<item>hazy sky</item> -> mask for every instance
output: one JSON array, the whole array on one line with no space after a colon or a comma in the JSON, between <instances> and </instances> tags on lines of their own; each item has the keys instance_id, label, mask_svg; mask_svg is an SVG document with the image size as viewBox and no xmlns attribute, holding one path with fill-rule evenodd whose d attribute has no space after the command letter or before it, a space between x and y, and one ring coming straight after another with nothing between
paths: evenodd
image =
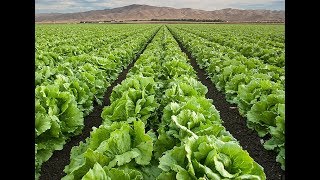
<instances>
[{"instance_id":1,"label":"hazy sky","mask_svg":"<svg viewBox=\"0 0 320 180\"><path fill-rule=\"evenodd\" d=\"M190 8L208 10L214 10L226 8L251 9L258 9L281 10L285 10L285 1L283 0L35 0L35 5L36 13L45 13L56 12L60 13L77 12L93 10L98 10L107 9L124 6L132 4L142 4L158 6L164 6L178 8Z\"/></svg>"}]
</instances>

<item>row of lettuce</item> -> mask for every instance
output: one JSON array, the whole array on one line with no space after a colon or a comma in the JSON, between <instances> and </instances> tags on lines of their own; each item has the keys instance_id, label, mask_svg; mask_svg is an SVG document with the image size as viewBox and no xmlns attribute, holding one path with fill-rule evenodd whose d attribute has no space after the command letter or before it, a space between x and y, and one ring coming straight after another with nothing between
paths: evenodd
<instances>
[{"instance_id":1,"label":"row of lettuce","mask_svg":"<svg viewBox=\"0 0 320 180\"><path fill-rule=\"evenodd\" d=\"M146 25L142 26L134 25L107 25L109 26L86 24L87 25L71 24L65 24L53 25L51 24L47 25L44 24L36 26L36 40L35 49L36 47L36 53L40 53L51 52L60 56L71 56L83 54L87 54L93 52L97 53L98 51L107 53L106 48L111 48L116 46L122 40L143 31L154 27L154 25Z\"/></svg>"},{"instance_id":2,"label":"row of lettuce","mask_svg":"<svg viewBox=\"0 0 320 180\"><path fill-rule=\"evenodd\" d=\"M70 164L65 167L64 171L66 175L62 180L81 179L85 180L94 179L203 179L253 179L262 180L266 179L263 168L252 159L249 155L223 126L218 112L212 104L213 100L204 98L208 89L198 81L196 74L189 62L187 56L183 53L167 28L163 26L129 72L126 79L120 84L114 88L110 98L111 105L104 107L102 114L103 122L98 128L94 128L90 135L85 142L72 148L70 158Z\"/></svg>"},{"instance_id":3,"label":"row of lettuce","mask_svg":"<svg viewBox=\"0 0 320 180\"><path fill-rule=\"evenodd\" d=\"M72 25L73 29L71 32L74 36L61 35L66 32L64 28L71 28L65 25L37 25L36 38L36 54L35 65L36 84L35 91L35 178L39 179L42 164L50 158L55 150L61 150L66 142L72 137L81 133L84 126L84 117L88 115L93 109L93 105L94 101L101 105L105 91L117 77L122 70L127 67L144 48L149 40L154 36L159 28L159 26L144 26L133 29L128 27L120 33L109 31L104 26L90 25L85 27L88 31L80 31L83 27ZM80 51L90 44L94 47L89 51ZM95 41L100 38L105 39L112 37L112 40L101 42ZM90 34L95 37L91 39L85 37ZM67 44L74 41L76 44ZM67 43L59 43L60 40ZM59 40L51 41L56 38ZM75 51L71 53L70 49ZM60 35L63 37L61 40ZM47 31L49 29L53 31Z\"/></svg>"},{"instance_id":4,"label":"row of lettuce","mask_svg":"<svg viewBox=\"0 0 320 180\"><path fill-rule=\"evenodd\" d=\"M284 69L276 66L265 63L255 58L247 58L235 50L228 47L223 46L182 29L179 25L169 25L169 29L175 37L182 45L196 60L200 67L205 70L212 82L216 85L217 89L225 93L227 101L237 104L240 114L247 117L247 124L249 128L257 131L259 136L264 138L267 141L262 140L265 148L268 150L273 150L278 153L276 161L281 163L281 168L285 170L285 90L284 86L285 80L285 73Z\"/></svg>"},{"instance_id":5,"label":"row of lettuce","mask_svg":"<svg viewBox=\"0 0 320 180\"><path fill-rule=\"evenodd\" d=\"M142 34L146 31L148 32L154 28L154 26L143 26L139 27L131 26L123 26L115 27L91 25L86 26L72 25L38 25L36 28L36 52L35 71L35 86L39 85L46 81L52 82L60 69L66 66L70 68L69 64L74 65L72 68L77 68L78 64L73 64L80 60L82 61L89 62L93 57L95 62L104 66L115 66L110 62L104 59L109 59L117 63L123 58L127 58L137 52L134 51L126 51L127 48L132 45L132 41L135 41L136 34ZM138 46L141 44L134 44L134 46ZM110 76L114 78L114 73ZM119 48L120 46L124 49Z\"/></svg>"},{"instance_id":6,"label":"row of lettuce","mask_svg":"<svg viewBox=\"0 0 320 180\"><path fill-rule=\"evenodd\" d=\"M266 63L281 67L285 67L285 59L284 36L284 25L195 25L175 25L177 29L189 32L219 44L223 46L231 48L237 51L244 56L248 58L255 58L260 60Z\"/></svg>"}]
</instances>

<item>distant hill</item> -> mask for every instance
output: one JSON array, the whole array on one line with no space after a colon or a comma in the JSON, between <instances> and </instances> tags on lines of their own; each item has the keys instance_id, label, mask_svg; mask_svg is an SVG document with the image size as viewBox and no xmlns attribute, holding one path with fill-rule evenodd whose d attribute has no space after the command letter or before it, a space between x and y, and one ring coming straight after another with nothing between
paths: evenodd
<instances>
[{"instance_id":1,"label":"distant hill","mask_svg":"<svg viewBox=\"0 0 320 180\"><path fill-rule=\"evenodd\" d=\"M228 8L219 10L209 11L187 8L178 9L169 7L160 7L154 6L133 4L133 5L126 6L112 9L98 10L93 10L84 12L70 13L44 13L35 15L35 22L70 22L93 21L121 21L140 20L163 19L188 19L211 20L220 20L232 22L241 22L248 21L252 22L259 21L279 21L284 22L285 18L285 10L276 11L278 10L244 10Z\"/></svg>"}]
</instances>

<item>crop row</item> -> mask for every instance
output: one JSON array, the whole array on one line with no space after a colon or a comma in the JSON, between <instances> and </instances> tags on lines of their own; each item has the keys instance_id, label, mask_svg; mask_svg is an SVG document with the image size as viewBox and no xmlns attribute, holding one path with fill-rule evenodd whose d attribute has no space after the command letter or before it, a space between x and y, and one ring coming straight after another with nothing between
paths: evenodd
<instances>
[{"instance_id":1,"label":"crop row","mask_svg":"<svg viewBox=\"0 0 320 180\"><path fill-rule=\"evenodd\" d=\"M57 150L61 150L68 139L73 136L80 134L84 125L83 121L83 117L87 115L92 111L94 99L100 105L105 91L117 77L119 73L131 63L136 56L143 50L146 45L148 40L155 34L159 26L153 26L153 28L146 28L144 31L126 38L125 41L111 48L105 49L104 54L99 53L86 54L74 56L60 56L56 55L52 56L41 56L47 58L36 58L36 76L35 99L35 143L36 179L38 178L42 163L48 160L52 155L53 151ZM40 51L38 57L47 52Z\"/></svg>"},{"instance_id":2,"label":"crop row","mask_svg":"<svg viewBox=\"0 0 320 180\"><path fill-rule=\"evenodd\" d=\"M36 25L36 55L43 53L52 53L63 58L82 54L86 54L92 51L100 50L101 46L105 48L109 46L112 48L112 44L115 48L120 41L126 38L144 31L152 29L155 26L151 25L138 26L132 25L105 26L97 25L81 25L77 24L67 25L60 24L58 25Z\"/></svg>"},{"instance_id":3,"label":"crop row","mask_svg":"<svg viewBox=\"0 0 320 180\"><path fill-rule=\"evenodd\" d=\"M263 24L265 25L251 24L210 24L212 25L204 24L198 24L194 25L190 24L191 25L177 25L180 27L189 27L193 29L198 29L202 31L207 32L211 31L212 35L213 36L217 35L221 35L228 39L231 37L237 38L240 42L258 43L263 46L268 48L273 47L284 48L285 37L284 33L285 29L283 25L278 25L274 24L274 25L269 24L269 25Z\"/></svg>"},{"instance_id":4,"label":"crop row","mask_svg":"<svg viewBox=\"0 0 320 180\"><path fill-rule=\"evenodd\" d=\"M229 26L206 26L208 25L194 27L189 25L176 25L175 27L181 30L189 32L219 44L225 46L229 47L237 51L247 58L256 58L266 63L274 65L280 67L284 67L285 63L284 41L282 43L267 39L267 33L274 35L283 35L283 31L273 32L268 32L274 30L274 26L270 25L265 27L268 31L263 31L262 30L263 34L259 36L258 33L251 30L243 32L241 28L248 27L248 25L235 25L236 29Z\"/></svg>"},{"instance_id":5,"label":"crop row","mask_svg":"<svg viewBox=\"0 0 320 180\"><path fill-rule=\"evenodd\" d=\"M70 157L70 164L63 170L68 174L62 179L186 179L266 179L263 168L255 162L223 126L218 112L212 104L212 100L204 98L208 89L198 81L196 74L189 62L187 57L181 50L167 28L163 26L137 61L125 80L119 85L114 88L110 98L111 105L104 108L102 113L103 123L98 128L94 128L90 135L85 142L73 148Z\"/></svg>"},{"instance_id":6,"label":"crop row","mask_svg":"<svg viewBox=\"0 0 320 180\"><path fill-rule=\"evenodd\" d=\"M247 58L235 51L229 48L210 41L178 28L174 25L170 25L169 29L187 51L194 57L201 68L205 69L209 77L219 90L223 91L226 95L226 100L230 102L238 105L240 114L247 117L247 123L248 127L257 131L260 137L266 137L270 134L271 138L264 142L264 147L269 150L275 150L278 154L276 161L281 163L281 168L285 170L285 116L284 111L285 107L284 86L284 69L271 65L262 63L259 59Z\"/></svg>"},{"instance_id":7,"label":"crop row","mask_svg":"<svg viewBox=\"0 0 320 180\"><path fill-rule=\"evenodd\" d=\"M84 29L77 26L75 33L78 33L76 37L65 37L67 43L60 44L47 42L46 44L37 41L36 45L40 47L36 52L36 56L35 67L36 70L35 75L36 86L41 84L45 81L52 82L55 77L55 73L60 69L64 67L69 67L71 62L73 70L82 65L83 61L89 61L90 63L93 57L98 64L105 63L105 59L109 59L113 61L117 61L124 56L133 54L124 51L119 48L119 46L125 47L133 43L130 43L136 39L134 35L139 34L145 34L141 32L153 31L149 28L126 29L126 31L121 33L114 32L113 34L110 32L102 35L100 31L92 33L93 29L91 29L90 33L85 31L80 33L78 30ZM65 31L64 29L60 29L61 32L58 31L56 37L57 35L58 42L62 41L60 37ZM42 41L52 38L53 35L43 36L36 38ZM68 44L71 38L76 40L77 44L72 45L72 43ZM46 48L44 47L49 44L51 48ZM113 65L104 64L104 66L113 66ZM95 34L95 38L90 36L93 36L90 34ZM92 37L89 39L87 39L86 35L87 36ZM82 61L78 63L78 59L81 59ZM89 27L94 28L95 26L91 26ZM43 33L41 30L39 33ZM41 26L37 28L42 28Z\"/></svg>"}]
</instances>

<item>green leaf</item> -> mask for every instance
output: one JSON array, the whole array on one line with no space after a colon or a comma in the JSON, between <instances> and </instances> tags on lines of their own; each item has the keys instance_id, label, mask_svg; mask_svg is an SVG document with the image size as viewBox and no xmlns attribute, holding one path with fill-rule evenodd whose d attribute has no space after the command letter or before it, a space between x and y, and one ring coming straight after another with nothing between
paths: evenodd
<instances>
[{"instance_id":1,"label":"green leaf","mask_svg":"<svg viewBox=\"0 0 320 180\"><path fill-rule=\"evenodd\" d=\"M107 167L110 168L117 166L123 166L121 165L129 163L132 159L133 159L139 156L139 155L140 154L135 151L128 151L120 155L115 155L115 158L111 161Z\"/></svg>"},{"instance_id":2,"label":"green leaf","mask_svg":"<svg viewBox=\"0 0 320 180\"><path fill-rule=\"evenodd\" d=\"M111 180L111 178L107 177L107 176L104 170L99 163L95 163L94 167L88 171L88 173L83 176L82 180L95 180L97 179L102 180Z\"/></svg>"},{"instance_id":3,"label":"green leaf","mask_svg":"<svg viewBox=\"0 0 320 180\"><path fill-rule=\"evenodd\" d=\"M171 172L162 172L157 178L157 180L176 180L177 179L175 175L175 173Z\"/></svg>"},{"instance_id":4,"label":"green leaf","mask_svg":"<svg viewBox=\"0 0 320 180\"><path fill-rule=\"evenodd\" d=\"M50 117L42 113L36 113L35 120L36 135L38 136L47 130L49 130L51 127L51 122L49 121L51 121Z\"/></svg>"}]
</instances>

